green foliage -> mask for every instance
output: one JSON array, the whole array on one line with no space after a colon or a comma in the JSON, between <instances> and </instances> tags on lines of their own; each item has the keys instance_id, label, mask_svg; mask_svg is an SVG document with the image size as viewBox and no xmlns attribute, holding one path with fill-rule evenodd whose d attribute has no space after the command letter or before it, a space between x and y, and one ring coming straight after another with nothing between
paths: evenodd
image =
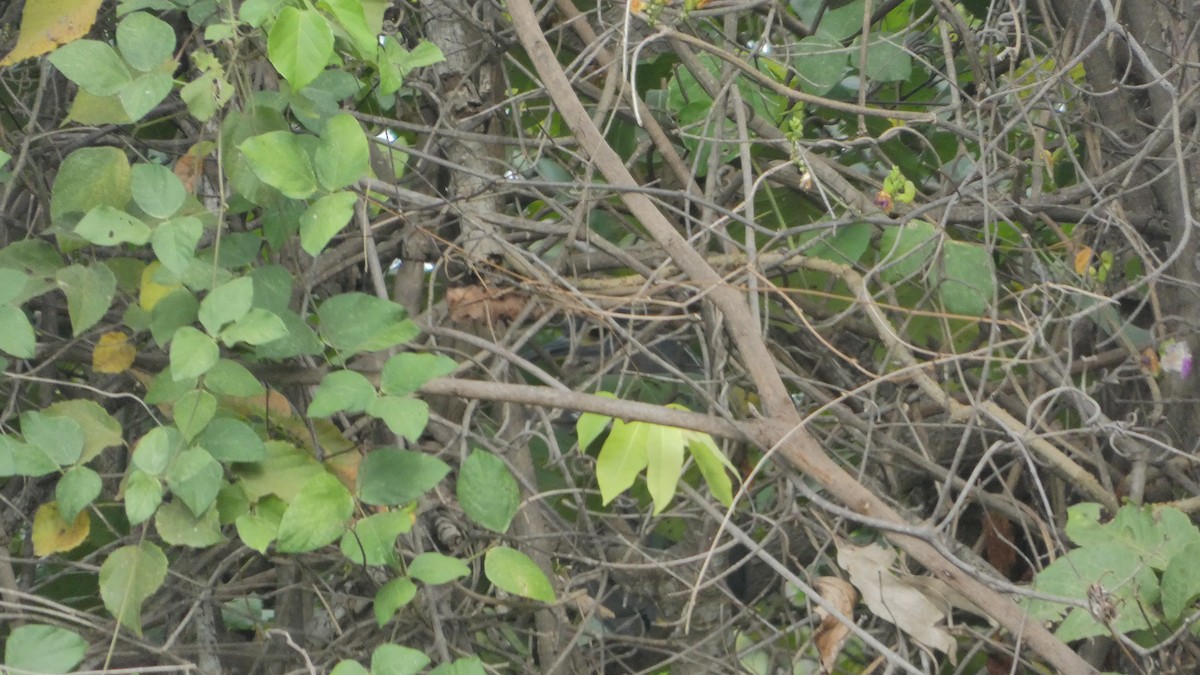
<instances>
[{"instance_id":1,"label":"green foliage","mask_svg":"<svg viewBox=\"0 0 1200 675\"><path fill-rule=\"evenodd\" d=\"M83 659L88 647L87 641L76 632L61 627L38 624L28 624L13 629L7 638L4 655L4 662L7 667L17 670L49 674L70 673Z\"/></svg>"},{"instance_id":2,"label":"green foliage","mask_svg":"<svg viewBox=\"0 0 1200 675\"><path fill-rule=\"evenodd\" d=\"M477 524L500 534L506 533L520 505L520 492L517 482L501 458L484 450L476 449L463 461L456 485L456 496L466 515Z\"/></svg>"},{"instance_id":3,"label":"green foliage","mask_svg":"<svg viewBox=\"0 0 1200 675\"><path fill-rule=\"evenodd\" d=\"M496 587L504 591L518 596L549 603L555 601L553 588L545 574L537 564L527 556L519 551L505 546L498 546L488 550L484 557L484 570L487 577Z\"/></svg>"},{"instance_id":4,"label":"green foliage","mask_svg":"<svg viewBox=\"0 0 1200 675\"><path fill-rule=\"evenodd\" d=\"M633 486L644 470L647 489L654 504L654 513L658 514L669 505L675 494L683 468L685 450L693 456L712 492L723 504L729 505L732 501L731 483L728 472L737 474L732 465L708 434L638 421L627 422L592 413L584 413L576 423L580 449L585 451L611 422L611 428L600 450L596 464L596 476L604 503L608 503Z\"/></svg>"},{"instance_id":5,"label":"green foliage","mask_svg":"<svg viewBox=\"0 0 1200 675\"><path fill-rule=\"evenodd\" d=\"M1200 550L1200 531L1187 515L1174 508L1122 507L1110 522L1101 522L1101 507L1093 502L1071 506L1065 532L1077 546L1040 572L1035 579L1034 588L1041 592L1086 603L1083 607L1072 607L1043 600L1030 600L1025 605L1032 618L1060 622L1055 633L1066 642L1118 632L1129 634L1159 630L1172 631L1190 617L1183 614L1200 594L1200 576L1197 572L1194 555Z\"/></svg>"}]
</instances>

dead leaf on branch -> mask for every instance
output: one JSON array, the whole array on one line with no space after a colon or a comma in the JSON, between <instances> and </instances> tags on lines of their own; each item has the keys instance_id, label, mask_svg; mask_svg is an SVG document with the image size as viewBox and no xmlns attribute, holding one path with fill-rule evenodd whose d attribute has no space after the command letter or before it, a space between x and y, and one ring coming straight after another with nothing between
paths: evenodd
<instances>
[{"instance_id":1,"label":"dead leaf on branch","mask_svg":"<svg viewBox=\"0 0 1200 675\"><path fill-rule=\"evenodd\" d=\"M817 647L823 671L827 673L832 673L837 659L851 631L850 627L819 606L814 611L821 621L814 635L814 641ZM851 584L837 577L825 576L817 579L813 586L814 590L827 602L834 606L842 615L852 619L854 607L858 599L858 594Z\"/></svg>"},{"instance_id":2,"label":"dead leaf on branch","mask_svg":"<svg viewBox=\"0 0 1200 675\"><path fill-rule=\"evenodd\" d=\"M955 641L943 625L949 614L948 603L934 601L919 587L894 573L891 568L896 556L894 551L875 544L859 547L843 542L838 545L838 564L850 575L850 580L862 595L864 601L875 616L892 623L923 645L954 657Z\"/></svg>"},{"instance_id":3,"label":"dead leaf on branch","mask_svg":"<svg viewBox=\"0 0 1200 675\"><path fill-rule=\"evenodd\" d=\"M512 289L489 288L481 285L473 285L447 289L445 296L451 320L458 322L473 320L484 321L491 323L512 321L518 317L529 301L528 296Z\"/></svg>"}]
</instances>

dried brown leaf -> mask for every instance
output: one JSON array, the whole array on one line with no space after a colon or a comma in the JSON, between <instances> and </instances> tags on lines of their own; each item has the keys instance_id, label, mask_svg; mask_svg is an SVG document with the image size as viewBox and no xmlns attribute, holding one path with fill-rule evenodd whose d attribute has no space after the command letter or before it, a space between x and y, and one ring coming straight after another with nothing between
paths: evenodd
<instances>
[{"instance_id":1,"label":"dried brown leaf","mask_svg":"<svg viewBox=\"0 0 1200 675\"><path fill-rule=\"evenodd\" d=\"M894 573L891 568L896 556L893 550L873 544L861 548L842 542L838 547L838 564L849 574L851 583L858 589L868 607L874 615L893 624L925 646L950 654L955 647L953 638L942 625L950 613L944 602L935 602L920 588Z\"/></svg>"},{"instance_id":2,"label":"dried brown leaf","mask_svg":"<svg viewBox=\"0 0 1200 675\"><path fill-rule=\"evenodd\" d=\"M447 289L446 298L451 320L458 322L473 320L484 321L490 323L512 321L522 312L529 300L527 296L514 290L489 288L481 285L474 285Z\"/></svg>"},{"instance_id":3,"label":"dried brown leaf","mask_svg":"<svg viewBox=\"0 0 1200 675\"><path fill-rule=\"evenodd\" d=\"M822 620L814 635L814 641L817 647L823 671L827 673L831 673L842 648L851 631L850 627L829 613L819 605L814 613ZM813 586L815 591L827 602L835 607L842 615L852 619L854 607L858 599L858 594L852 585L839 577L825 576L817 579Z\"/></svg>"}]
</instances>

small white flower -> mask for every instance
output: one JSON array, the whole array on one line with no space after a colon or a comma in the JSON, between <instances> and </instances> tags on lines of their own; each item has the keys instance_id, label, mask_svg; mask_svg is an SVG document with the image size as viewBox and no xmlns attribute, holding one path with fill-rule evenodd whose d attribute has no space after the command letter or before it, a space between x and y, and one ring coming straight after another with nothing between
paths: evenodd
<instances>
[{"instance_id":1,"label":"small white flower","mask_svg":"<svg viewBox=\"0 0 1200 675\"><path fill-rule=\"evenodd\" d=\"M1182 341L1168 340L1160 346L1160 363L1163 370L1178 373L1181 378L1188 378L1193 366L1193 358L1187 343Z\"/></svg>"}]
</instances>

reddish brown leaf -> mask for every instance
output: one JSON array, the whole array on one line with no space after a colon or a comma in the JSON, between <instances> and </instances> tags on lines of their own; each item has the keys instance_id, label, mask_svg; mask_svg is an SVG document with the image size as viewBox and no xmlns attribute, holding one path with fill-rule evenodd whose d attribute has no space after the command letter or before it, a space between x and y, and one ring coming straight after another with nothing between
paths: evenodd
<instances>
[{"instance_id":1,"label":"reddish brown leaf","mask_svg":"<svg viewBox=\"0 0 1200 675\"><path fill-rule=\"evenodd\" d=\"M850 627L818 606L815 612L821 622L814 635L814 642L817 647L823 671L827 673L831 673L843 646L850 633ZM837 577L825 576L817 579L813 586L820 596L848 618L853 618L853 611L858 599L857 591L851 584Z\"/></svg>"}]
</instances>

